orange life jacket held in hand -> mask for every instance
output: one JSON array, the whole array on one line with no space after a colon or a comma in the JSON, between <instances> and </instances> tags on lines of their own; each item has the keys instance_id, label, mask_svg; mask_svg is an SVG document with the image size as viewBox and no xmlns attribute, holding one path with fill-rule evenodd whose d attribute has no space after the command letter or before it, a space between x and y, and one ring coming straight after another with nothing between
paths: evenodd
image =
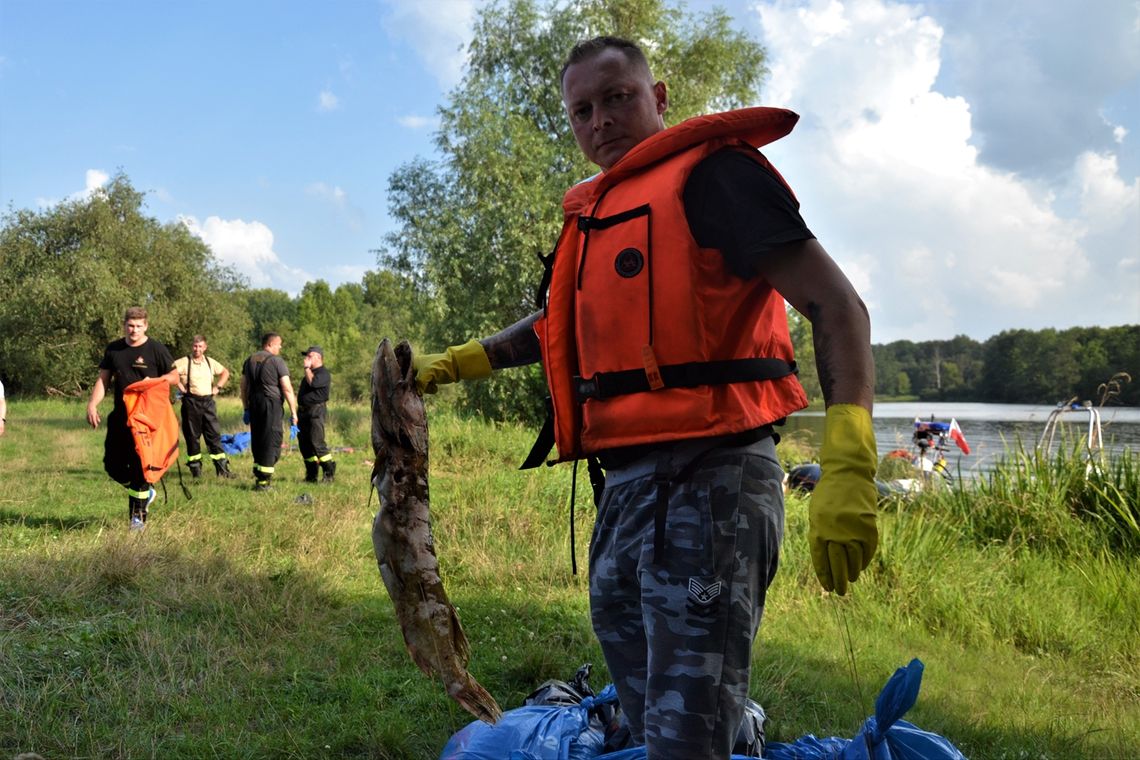
<instances>
[{"instance_id":1,"label":"orange life jacket held in hand","mask_svg":"<svg viewBox=\"0 0 1140 760\"><path fill-rule=\"evenodd\" d=\"M123 391L123 399L127 414L127 423L132 435L146 481L151 484L158 482L169 467L177 461L179 448L179 425L170 398L170 384L163 378L147 378L128 385Z\"/></svg>"},{"instance_id":2,"label":"orange life jacket held in hand","mask_svg":"<svg viewBox=\"0 0 1140 760\"><path fill-rule=\"evenodd\" d=\"M636 146L608 171L571 188L564 197L564 225L538 296L544 311L535 324L552 405L553 440L561 462L612 448L742 432L772 423L807 405L806 395L797 381L783 298L762 278L741 279L730 272L719 250L700 248L690 233L682 195L689 174L701 160L723 147L737 147L784 180L756 149L789 133L799 116L783 109L753 108L691 119L654 135Z\"/></svg>"}]
</instances>

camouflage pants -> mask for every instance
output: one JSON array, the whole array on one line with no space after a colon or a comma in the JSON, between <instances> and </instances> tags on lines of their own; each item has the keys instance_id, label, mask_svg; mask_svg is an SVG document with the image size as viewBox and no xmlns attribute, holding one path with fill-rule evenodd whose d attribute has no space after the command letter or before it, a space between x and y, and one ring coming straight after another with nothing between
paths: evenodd
<instances>
[{"instance_id":1,"label":"camouflage pants","mask_svg":"<svg viewBox=\"0 0 1140 760\"><path fill-rule=\"evenodd\" d=\"M590 549L590 597L592 622L634 739L647 745L647 760L704 760L728 758L740 725L749 681L751 647L761 619L767 589L775 576L784 523L782 476L771 438L747 446L703 451L686 444L656 453L620 471L608 472ZM691 462L696 463L686 480L669 482L662 557L655 557L654 542L659 479L667 472L671 480Z\"/></svg>"}]
</instances>

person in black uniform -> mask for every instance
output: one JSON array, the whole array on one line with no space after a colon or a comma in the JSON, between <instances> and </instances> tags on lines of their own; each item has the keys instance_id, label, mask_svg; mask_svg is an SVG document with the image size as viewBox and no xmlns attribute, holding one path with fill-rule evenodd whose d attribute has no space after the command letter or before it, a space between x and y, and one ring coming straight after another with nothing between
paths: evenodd
<instances>
[{"instance_id":1,"label":"person in black uniform","mask_svg":"<svg viewBox=\"0 0 1140 760\"><path fill-rule=\"evenodd\" d=\"M192 339L191 354L175 360L174 365L179 374L178 388L181 394L181 420L183 433L186 443L187 463L193 478L200 478L202 473L202 456L199 438L204 437L210 458L214 465L218 477L232 478L233 474L229 469L227 456L221 444L221 430L216 411L215 397L228 382L230 375L228 368L206 355L208 345L204 335L195 335Z\"/></svg>"},{"instance_id":2,"label":"person in black uniform","mask_svg":"<svg viewBox=\"0 0 1140 760\"><path fill-rule=\"evenodd\" d=\"M114 405L106 425L104 468L111 479L126 487L128 495L128 512L131 531L144 529L149 505L155 499L155 491L146 481L131 431L127 424L127 413L123 397L123 390L133 383L148 378L165 378L170 385L178 384L178 375L169 351L162 343L147 337L148 315L144 307L130 307L124 315L124 338L112 342L106 347L87 408L87 422L96 430L100 422L98 406L105 396L108 385L114 380Z\"/></svg>"},{"instance_id":3,"label":"person in black uniform","mask_svg":"<svg viewBox=\"0 0 1140 760\"><path fill-rule=\"evenodd\" d=\"M305 466L307 482L317 482L318 471L323 470L323 482L329 483L334 479L336 464L325 441L326 405L330 395L331 377L323 362L323 348L314 344L303 352L305 373L299 392L299 429L298 442Z\"/></svg>"},{"instance_id":4,"label":"person in black uniform","mask_svg":"<svg viewBox=\"0 0 1140 760\"><path fill-rule=\"evenodd\" d=\"M251 449L254 459L253 471L255 482L253 491L268 491L276 464L280 455L282 439L282 422L281 407L282 395L287 401L291 411L291 423L296 426L298 420L296 400L286 364L279 355L282 347L282 337L272 331L262 337L262 349L250 356L243 365L240 387L242 401L245 412L243 420L251 426Z\"/></svg>"}]
</instances>

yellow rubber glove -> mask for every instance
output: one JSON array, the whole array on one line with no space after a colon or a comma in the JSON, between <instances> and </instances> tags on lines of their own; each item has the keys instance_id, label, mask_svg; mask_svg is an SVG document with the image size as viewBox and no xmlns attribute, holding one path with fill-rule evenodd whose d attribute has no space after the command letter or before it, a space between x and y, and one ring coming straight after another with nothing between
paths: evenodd
<instances>
[{"instance_id":1,"label":"yellow rubber glove","mask_svg":"<svg viewBox=\"0 0 1140 760\"><path fill-rule=\"evenodd\" d=\"M413 359L413 366L416 371L416 385L420 393L436 393L438 384L447 384L462 380L467 380L489 377L492 371L486 352L478 340L472 340L462 345L449 347L441 354L414 354Z\"/></svg>"},{"instance_id":2,"label":"yellow rubber glove","mask_svg":"<svg viewBox=\"0 0 1140 760\"><path fill-rule=\"evenodd\" d=\"M877 464L877 453L870 413L859 405L837 404L827 408L824 440L820 455L821 478L813 491L809 509L809 545L814 568L823 589L844 595L848 587L868 565L876 550L878 541L876 522L877 489L874 480Z\"/></svg>"}]
</instances>

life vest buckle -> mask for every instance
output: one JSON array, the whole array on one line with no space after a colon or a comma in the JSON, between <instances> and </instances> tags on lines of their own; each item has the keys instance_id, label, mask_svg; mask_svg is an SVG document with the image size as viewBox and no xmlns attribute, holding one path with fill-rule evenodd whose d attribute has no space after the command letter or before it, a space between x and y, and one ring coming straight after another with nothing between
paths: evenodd
<instances>
[{"instance_id":1,"label":"life vest buckle","mask_svg":"<svg viewBox=\"0 0 1140 760\"><path fill-rule=\"evenodd\" d=\"M646 345L642 347L642 358L646 376L650 390L659 390L666 387L660 371L652 346Z\"/></svg>"}]
</instances>

